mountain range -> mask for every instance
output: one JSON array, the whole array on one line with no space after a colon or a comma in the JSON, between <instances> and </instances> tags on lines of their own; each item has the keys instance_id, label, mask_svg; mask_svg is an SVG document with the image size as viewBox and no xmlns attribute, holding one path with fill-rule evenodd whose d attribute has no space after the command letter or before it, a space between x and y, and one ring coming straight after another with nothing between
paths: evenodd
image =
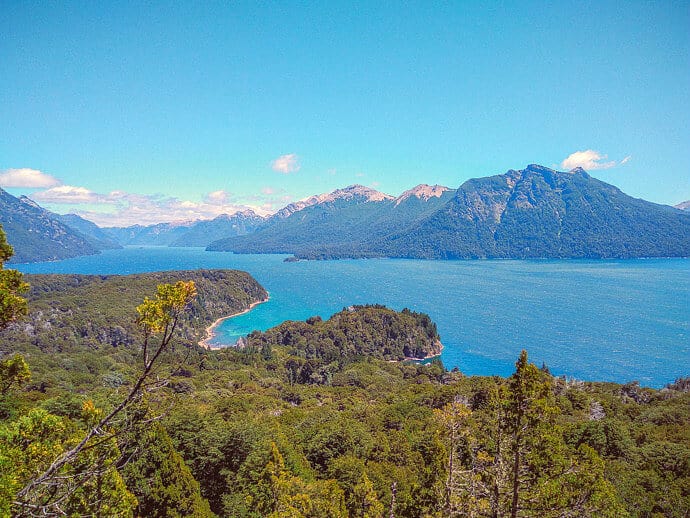
<instances>
[{"instance_id":1,"label":"mountain range","mask_svg":"<svg viewBox=\"0 0 690 518\"><path fill-rule=\"evenodd\" d=\"M163 223L146 226L137 225L128 227L108 227L103 229L105 233L123 245L150 245L188 247L204 247L213 241L232 236L242 235L253 232L265 223L266 219L256 214L251 210L243 210L232 215L222 214L211 220L202 220L180 223Z\"/></svg>"},{"instance_id":2,"label":"mountain range","mask_svg":"<svg viewBox=\"0 0 690 518\"><path fill-rule=\"evenodd\" d=\"M360 186L336 191L321 201L304 206L287 217L249 235L229 238L211 243L207 249L249 253L291 253L300 258L319 259L351 257L392 257L442 259L465 258L615 258L690 256L690 213L674 208L630 197L615 187L592 177L580 168L563 173L534 164L520 170L510 170L504 174L469 180L454 192L442 187L419 186L396 199Z\"/></svg>"},{"instance_id":3,"label":"mountain range","mask_svg":"<svg viewBox=\"0 0 690 518\"><path fill-rule=\"evenodd\" d=\"M580 168L562 172L533 164L521 170L510 170L503 174L469 180L456 189L422 184L395 197L358 184L292 203L266 218L248 210L207 220L139 226L102 228L75 215L60 216L41 208L26 197L15 198L0 189L0 219L16 252L15 261L35 261L59 259L126 245L199 246L208 250L241 253L284 253L307 259L387 257L442 259L465 258L613 258L690 256L690 212L683 203L675 208L630 197L615 187L594 178Z\"/></svg>"}]
</instances>

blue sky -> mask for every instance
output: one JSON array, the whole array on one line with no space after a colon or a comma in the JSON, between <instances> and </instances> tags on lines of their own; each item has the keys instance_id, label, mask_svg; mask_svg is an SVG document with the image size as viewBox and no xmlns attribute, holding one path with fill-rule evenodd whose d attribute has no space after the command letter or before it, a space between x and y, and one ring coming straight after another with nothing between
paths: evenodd
<instances>
[{"instance_id":1,"label":"blue sky","mask_svg":"<svg viewBox=\"0 0 690 518\"><path fill-rule=\"evenodd\" d=\"M359 182L395 196L419 183L440 184L455 188L469 178L497 174L535 162L560 169L581 164L595 176L618 186L627 194L671 205L690 198L690 2L369 2L36 2L5 0L0 15L0 185L13 194L26 194L58 212L77 212L105 225L208 217L249 206L266 213L297 199Z\"/></svg>"}]
</instances>

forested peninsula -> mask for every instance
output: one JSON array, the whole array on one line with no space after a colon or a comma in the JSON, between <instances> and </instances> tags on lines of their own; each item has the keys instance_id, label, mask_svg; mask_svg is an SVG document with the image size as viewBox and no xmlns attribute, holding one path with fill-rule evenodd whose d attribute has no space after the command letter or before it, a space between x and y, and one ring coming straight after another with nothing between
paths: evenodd
<instances>
[{"instance_id":1,"label":"forested peninsula","mask_svg":"<svg viewBox=\"0 0 690 518\"><path fill-rule=\"evenodd\" d=\"M197 346L207 327L217 318L240 311L268 295L246 272L204 270L119 276L29 275L28 315L7 323L0 332L0 515L29 516L43 505L56 515L146 516L310 517L573 516L686 516L690 510L690 384L685 378L661 390L611 383L577 382L552 376L545 365L538 369L523 351L511 377L468 377L436 360L423 364L400 359L438 355L441 338L428 315L376 306L352 306L326 320L316 317L249 334L239 347L213 351ZM68 459L51 472L51 462ZM123 410L104 421L124 401Z\"/></svg>"}]
</instances>

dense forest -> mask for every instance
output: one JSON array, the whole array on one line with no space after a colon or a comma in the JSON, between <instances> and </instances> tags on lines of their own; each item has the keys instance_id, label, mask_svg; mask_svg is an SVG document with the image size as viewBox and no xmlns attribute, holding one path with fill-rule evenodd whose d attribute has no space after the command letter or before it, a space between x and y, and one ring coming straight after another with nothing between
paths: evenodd
<instances>
[{"instance_id":1,"label":"dense forest","mask_svg":"<svg viewBox=\"0 0 690 518\"><path fill-rule=\"evenodd\" d=\"M440 345L436 328L428 316L409 311L395 312L380 306L353 306L324 321L315 316L304 322L288 322L265 332L253 332L238 348L210 351L196 345L208 325L218 316L235 313L267 294L247 273L224 271L172 272L126 276L19 276L0 268L0 516L163 516L299 517L584 516L685 517L690 513L690 381L684 378L659 391L630 384L579 382L551 376L546 366L536 368L523 351L510 378L468 376L445 369L438 359L418 363L401 359L438 354Z\"/></svg>"}]
</instances>

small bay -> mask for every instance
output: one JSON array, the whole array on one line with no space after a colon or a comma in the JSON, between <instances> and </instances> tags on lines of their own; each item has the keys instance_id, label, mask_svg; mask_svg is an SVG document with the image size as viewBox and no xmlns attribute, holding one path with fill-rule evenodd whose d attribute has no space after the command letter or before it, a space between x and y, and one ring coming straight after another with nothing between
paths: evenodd
<instances>
[{"instance_id":1,"label":"small bay","mask_svg":"<svg viewBox=\"0 0 690 518\"><path fill-rule=\"evenodd\" d=\"M447 368L457 367L468 375L510 375L521 349L527 349L533 362L547 365L554 374L589 380L625 382L637 380L644 386L660 387L678 377L690 375L690 259L600 260L508 260L434 261L387 259L284 262L282 255L238 255L220 252L207 252L200 248L130 247L57 262L9 265L26 273L126 274L151 271L208 268L230 268L248 271L270 292L270 300L250 312L224 321L216 329L215 344L229 344L255 329L264 330L285 320L303 320L315 314L325 318L352 304L379 303L398 310L406 308L428 313L438 326L445 348L441 359Z\"/></svg>"}]
</instances>

